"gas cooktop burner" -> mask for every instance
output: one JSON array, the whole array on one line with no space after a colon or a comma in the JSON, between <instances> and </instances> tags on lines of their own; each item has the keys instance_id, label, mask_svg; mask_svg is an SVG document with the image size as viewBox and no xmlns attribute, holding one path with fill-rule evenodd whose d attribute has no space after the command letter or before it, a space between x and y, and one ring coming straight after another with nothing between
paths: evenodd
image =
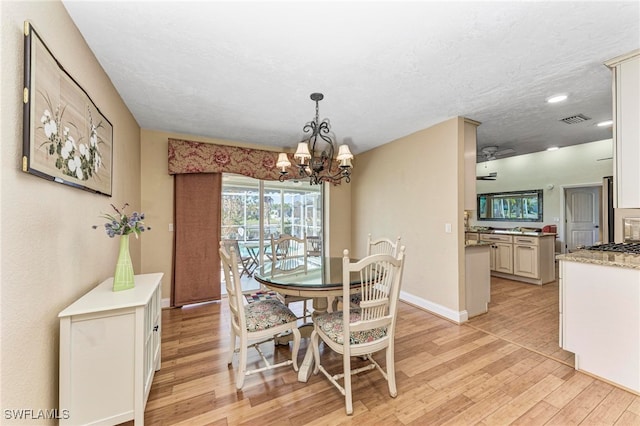
<instances>
[{"instance_id":1,"label":"gas cooktop burner","mask_svg":"<svg viewBox=\"0 0 640 426\"><path fill-rule=\"evenodd\" d=\"M604 244L596 245L584 248L587 250L599 251L616 252L623 253L640 254L640 243L608 243Z\"/></svg>"}]
</instances>

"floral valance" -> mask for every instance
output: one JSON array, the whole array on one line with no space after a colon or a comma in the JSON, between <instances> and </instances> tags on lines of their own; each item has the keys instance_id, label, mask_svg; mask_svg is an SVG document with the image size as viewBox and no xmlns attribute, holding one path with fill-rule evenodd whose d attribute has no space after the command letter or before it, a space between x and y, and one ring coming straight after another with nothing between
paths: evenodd
<instances>
[{"instance_id":1,"label":"floral valance","mask_svg":"<svg viewBox=\"0 0 640 426\"><path fill-rule=\"evenodd\" d=\"M276 166L278 153L270 151L207 143L174 139L168 139L168 168L169 174L201 173L235 173L263 180L277 180L280 174Z\"/></svg>"},{"instance_id":2,"label":"floral valance","mask_svg":"<svg viewBox=\"0 0 640 426\"><path fill-rule=\"evenodd\" d=\"M262 180L279 180L280 172L276 165L278 154L277 152L255 149L175 139L168 138L168 174L208 173L234 173ZM287 179L294 179L298 177L297 169L292 168L287 175ZM290 162L294 164L292 154L288 154ZM341 181L331 181L335 185Z\"/></svg>"}]
</instances>

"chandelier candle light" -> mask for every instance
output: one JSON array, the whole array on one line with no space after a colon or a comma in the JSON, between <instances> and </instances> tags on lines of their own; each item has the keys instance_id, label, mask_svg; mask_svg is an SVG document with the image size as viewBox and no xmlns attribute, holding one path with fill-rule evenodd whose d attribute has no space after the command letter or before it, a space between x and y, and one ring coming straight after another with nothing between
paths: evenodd
<instances>
[{"instance_id":1,"label":"chandelier candle light","mask_svg":"<svg viewBox=\"0 0 640 426\"><path fill-rule=\"evenodd\" d=\"M309 96L316 104L316 112L314 120L306 124L303 128L304 133L311 133L309 137L298 144L294 157L301 178L309 178L311 185L319 184L325 181L336 183L343 179L349 184L352 167L351 161L353 157L348 145L344 144L339 146L337 155L335 159L339 163L337 172L332 175L332 161L334 157L336 143L331 138L329 120L325 118L320 123L318 102L324 98L323 93L313 93ZM288 173L287 169L292 165L286 153L280 153L276 165L281 169L279 181L284 181ZM323 141L328 145L322 150L316 145Z\"/></svg>"}]
</instances>

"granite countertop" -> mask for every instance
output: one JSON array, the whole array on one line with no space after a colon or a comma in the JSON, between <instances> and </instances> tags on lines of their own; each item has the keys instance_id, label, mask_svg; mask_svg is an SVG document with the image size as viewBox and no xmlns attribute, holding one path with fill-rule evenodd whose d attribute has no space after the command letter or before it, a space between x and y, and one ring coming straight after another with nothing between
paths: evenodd
<instances>
[{"instance_id":1,"label":"granite countertop","mask_svg":"<svg viewBox=\"0 0 640 426\"><path fill-rule=\"evenodd\" d=\"M580 250L575 252L557 255L555 259L559 260L593 264L606 266L610 266L636 269L640 269L640 255L628 253L608 252L589 250Z\"/></svg>"},{"instance_id":2,"label":"granite countertop","mask_svg":"<svg viewBox=\"0 0 640 426\"><path fill-rule=\"evenodd\" d=\"M476 246L490 246L494 243L486 241L485 241L467 240L469 241L465 241L465 247Z\"/></svg>"},{"instance_id":3,"label":"granite countertop","mask_svg":"<svg viewBox=\"0 0 640 426\"><path fill-rule=\"evenodd\" d=\"M544 236L555 236L555 233L550 233L531 231L523 231L501 230L485 230L481 231L475 230L468 230L464 231L467 233L490 234L518 235L531 236L543 237Z\"/></svg>"}]
</instances>

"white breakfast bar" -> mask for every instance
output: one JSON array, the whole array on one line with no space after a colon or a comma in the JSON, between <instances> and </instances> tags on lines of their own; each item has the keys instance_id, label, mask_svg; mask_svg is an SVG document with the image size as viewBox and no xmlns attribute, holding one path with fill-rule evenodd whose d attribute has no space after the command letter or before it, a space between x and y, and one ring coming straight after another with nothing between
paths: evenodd
<instances>
[{"instance_id":1,"label":"white breakfast bar","mask_svg":"<svg viewBox=\"0 0 640 426\"><path fill-rule=\"evenodd\" d=\"M562 348L575 354L575 368L594 375L636 393L640 393L640 255L634 254L581 250L576 252L564 254L557 257L560 262L559 298L560 320L559 343Z\"/></svg>"}]
</instances>

